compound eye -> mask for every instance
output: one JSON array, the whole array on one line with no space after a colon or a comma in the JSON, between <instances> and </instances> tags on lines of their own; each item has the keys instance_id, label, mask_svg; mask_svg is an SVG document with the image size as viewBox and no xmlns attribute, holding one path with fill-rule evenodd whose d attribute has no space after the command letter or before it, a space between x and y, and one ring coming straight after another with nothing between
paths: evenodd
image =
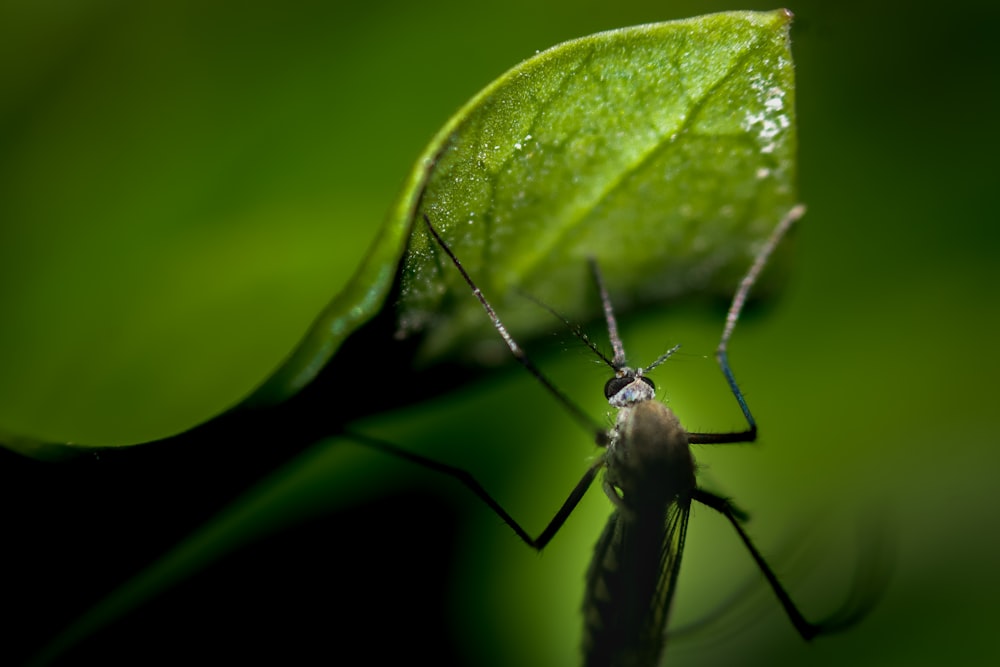
<instances>
[{"instance_id":1,"label":"compound eye","mask_svg":"<svg viewBox=\"0 0 1000 667\"><path fill-rule=\"evenodd\" d=\"M655 391L655 385L653 381L649 378L645 376L641 376L640 379L644 382L649 385L649 387Z\"/></svg>"},{"instance_id":2,"label":"compound eye","mask_svg":"<svg viewBox=\"0 0 1000 667\"><path fill-rule=\"evenodd\" d=\"M629 385L634 379L633 377L626 376L622 377L613 377L605 384L604 391L606 399L610 399L625 387Z\"/></svg>"}]
</instances>

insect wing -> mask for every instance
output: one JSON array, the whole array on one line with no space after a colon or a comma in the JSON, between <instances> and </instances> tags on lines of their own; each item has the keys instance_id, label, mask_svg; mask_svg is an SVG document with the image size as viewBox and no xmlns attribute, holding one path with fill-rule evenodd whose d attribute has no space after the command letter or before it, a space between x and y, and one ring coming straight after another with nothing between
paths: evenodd
<instances>
[{"instance_id":1,"label":"insect wing","mask_svg":"<svg viewBox=\"0 0 1000 667\"><path fill-rule=\"evenodd\" d=\"M674 503L669 506L664 529L664 537L660 554L659 578L656 583L654 596L649 609L648 621L644 630L644 643L657 648L657 659L649 663L654 666L658 663L665 645L667 625L678 578L690 512L690 499L683 502Z\"/></svg>"},{"instance_id":2,"label":"insect wing","mask_svg":"<svg viewBox=\"0 0 1000 667\"><path fill-rule=\"evenodd\" d=\"M666 511L646 512L627 518L617 511L611 517L596 545L594 557L587 574L587 591L584 602L585 630L584 647L586 666L653 667L659 663L666 637L666 625L679 571L690 510L690 500L669 503Z\"/></svg>"}]
</instances>

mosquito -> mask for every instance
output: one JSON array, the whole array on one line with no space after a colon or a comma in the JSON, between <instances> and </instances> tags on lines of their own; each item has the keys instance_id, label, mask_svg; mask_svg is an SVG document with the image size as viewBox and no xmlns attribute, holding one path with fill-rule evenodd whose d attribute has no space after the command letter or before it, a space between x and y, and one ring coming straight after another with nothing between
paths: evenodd
<instances>
[{"instance_id":1,"label":"mosquito","mask_svg":"<svg viewBox=\"0 0 1000 667\"><path fill-rule=\"evenodd\" d=\"M595 444L603 450L541 533L533 538L467 471L404 450L386 442L357 433L349 434L367 445L457 479L483 501L529 546L540 551L553 539L603 468L603 488L614 509L597 543L587 574L584 602L584 664L588 667L653 667L660 664L665 647L667 622L679 572L692 502L698 502L723 515L734 528L799 634L807 640L848 627L865 612L859 608L836 615L821 623L808 622L741 525L748 517L728 499L698 486L690 444L711 445L755 442L758 426L735 379L728 360L728 344L751 289L786 232L804 213L804 206L798 204L780 220L743 277L733 297L715 357L748 425L738 432L705 433L687 431L667 405L655 399L655 384L648 374L667 360L679 347L671 348L645 367L629 367L609 295L596 259L589 259L589 267L598 290L613 354L609 359L581 330L545 304L539 304L564 322L614 373L604 386L605 398L618 413L610 430L599 426L542 373L508 332L498 315L426 214L422 217L430 234L458 270L516 360L587 429L594 433Z\"/></svg>"}]
</instances>

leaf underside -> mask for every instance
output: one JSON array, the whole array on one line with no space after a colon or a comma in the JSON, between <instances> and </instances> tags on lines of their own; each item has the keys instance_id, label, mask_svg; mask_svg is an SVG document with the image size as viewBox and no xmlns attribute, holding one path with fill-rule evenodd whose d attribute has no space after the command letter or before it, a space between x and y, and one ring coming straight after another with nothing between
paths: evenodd
<instances>
[{"instance_id":1,"label":"leaf underside","mask_svg":"<svg viewBox=\"0 0 1000 667\"><path fill-rule=\"evenodd\" d=\"M564 44L523 63L493 84L455 118L438 145L426 183L416 198L416 216L428 215L516 336L529 337L553 326L553 320L515 292L523 289L578 322L598 314L584 259L597 257L620 310L709 288L729 293L761 240L796 201L793 73L787 37L786 12L724 14L603 33ZM423 353L429 359L463 352L487 361L477 350L506 354L467 286L420 225L415 225L404 264L399 330L405 334L431 328Z\"/></svg>"}]
</instances>

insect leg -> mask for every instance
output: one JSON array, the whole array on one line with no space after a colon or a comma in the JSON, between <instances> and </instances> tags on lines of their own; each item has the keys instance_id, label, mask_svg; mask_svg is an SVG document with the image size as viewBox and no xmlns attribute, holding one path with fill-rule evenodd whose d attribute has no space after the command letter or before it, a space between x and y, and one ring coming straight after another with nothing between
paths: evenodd
<instances>
[{"instance_id":1,"label":"insect leg","mask_svg":"<svg viewBox=\"0 0 1000 667\"><path fill-rule=\"evenodd\" d=\"M383 440L349 430L346 430L345 436L371 448L411 462L423 467L443 474L453 478L460 482L479 498L514 531L519 538L534 549L540 550L546 546L565 522L587 491L603 464L603 459L599 459L588 468L544 530L536 537L532 537L484 488L468 471L403 449Z\"/></svg>"},{"instance_id":2,"label":"insect leg","mask_svg":"<svg viewBox=\"0 0 1000 667\"><path fill-rule=\"evenodd\" d=\"M805 206L800 204L792 208L778 224L757 255L752 265L743 278L731 302L723 332L716 351L716 358L730 388L740 407L749 427L743 431L732 433L689 433L689 441L693 444L719 444L749 442L755 441L757 436L757 424L736 381L728 360L728 344L741 312L751 289L766 265L772 253L788 230L805 212Z\"/></svg>"},{"instance_id":3,"label":"insect leg","mask_svg":"<svg viewBox=\"0 0 1000 667\"><path fill-rule=\"evenodd\" d=\"M613 348L614 357L610 365L617 370L626 366L626 359L623 345L618 332L617 324L610 298L599 267L595 258L589 257L588 261L594 281L598 288L608 330L609 338Z\"/></svg>"},{"instance_id":4,"label":"insect leg","mask_svg":"<svg viewBox=\"0 0 1000 667\"><path fill-rule=\"evenodd\" d=\"M435 229L426 213L423 218L427 228L436 242L447 254L486 312L490 320L518 362L528 370L564 407L584 428L595 433L595 438L600 446L605 444L606 431L560 390L539 370L513 338L479 288L468 274L455 254Z\"/></svg>"},{"instance_id":5,"label":"insect leg","mask_svg":"<svg viewBox=\"0 0 1000 667\"><path fill-rule=\"evenodd\" d=\"M734 527L776 595L795 628L804 639L808 640L820 634L832 631L819 624L813 624L806 620L761 554L757 549L741 525L738 513L728 499L716 495L700 489L695 489L692 494L692 498L724 515Z\"/></svg>"}]
</instances>

